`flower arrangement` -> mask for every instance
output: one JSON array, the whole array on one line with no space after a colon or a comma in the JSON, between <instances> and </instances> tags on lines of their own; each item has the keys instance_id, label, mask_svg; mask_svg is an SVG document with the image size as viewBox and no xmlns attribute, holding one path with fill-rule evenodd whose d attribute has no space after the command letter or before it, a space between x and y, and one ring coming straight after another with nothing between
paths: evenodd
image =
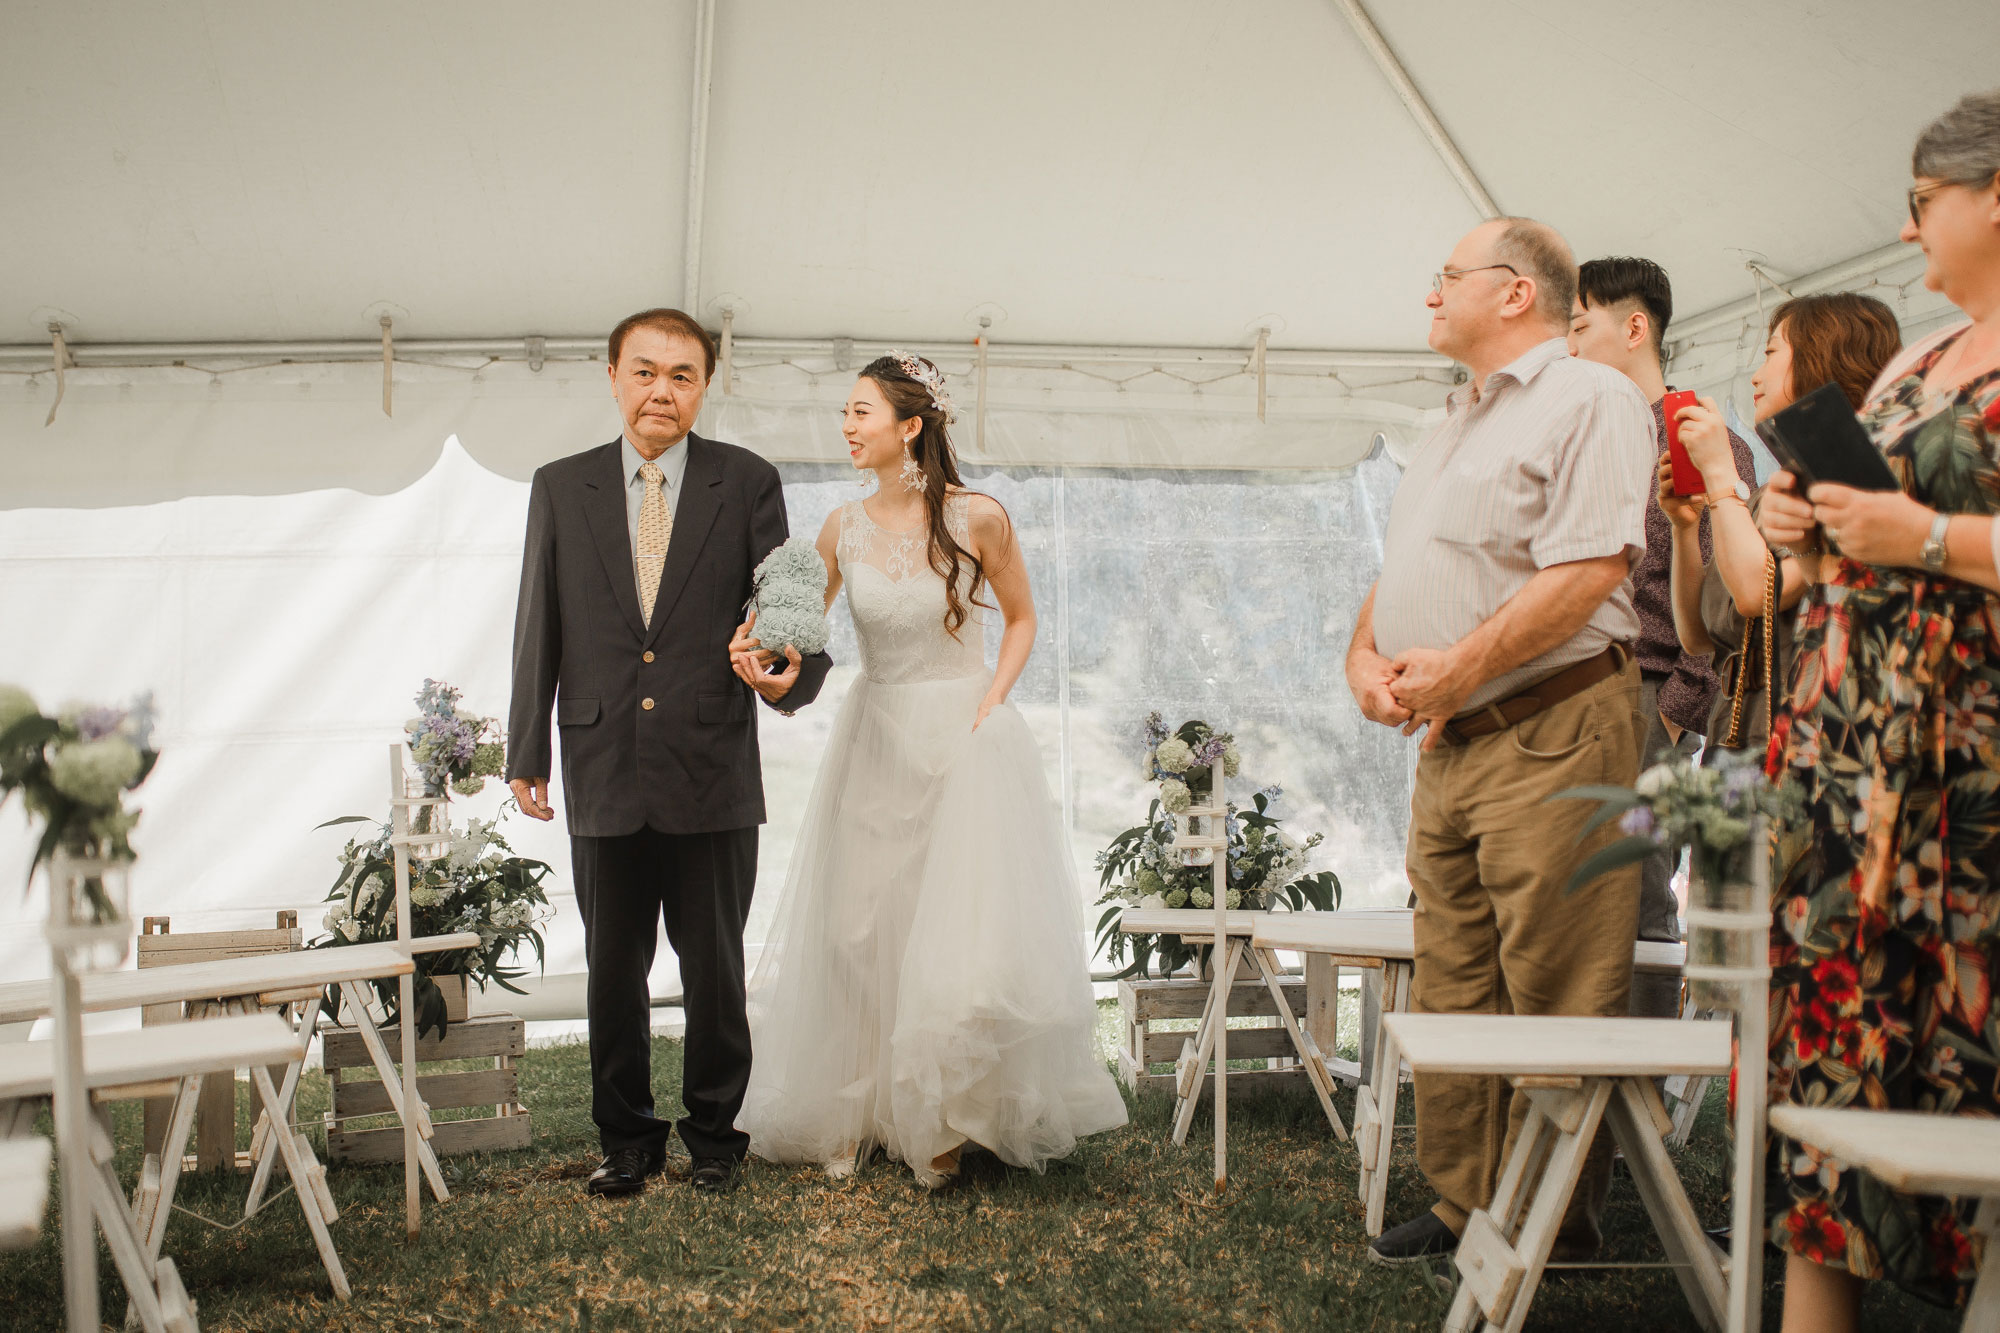
<instances>
[{"instance_id":1,"label":"flower arrangement","mask_svg":"<svg viewBox=\"0 0 2000 1333\"><path fill-rule=\"evenodd\" d=\"M542 885L552 869L544 862L516 856L498 830L499 821L468 820L464 830L450 829L449 849L443 855L411 862L411 928L414 936L476 931L480 948L418 955L415 997L418 1031L445 1030L444 998L433 976L464 973L484 988L489 980L514 993L524 993L511 980L525 974L526 968L508 968L501 962L524 942L532 944L539 966L544 960L544 940L539 927L551 914ZM321 948L395 940L395 861L388 823L369 841L350 840L339 854L340 870L326 900L331 904L322 919L326 933L309 947ZM398 987L393 979L374 983L385 1010L394 1012ZM349 816L320 826L369 821L367 816Z\"/></svg>"},{"instance_id":2,"label":"flower arrangement","mask_svg":"<svg viewBox=\"0 0 2000 1333\"><path fill-rule=\"evenodd\" d=\"M1191 807L1195 789L1208 789L1217 764L1226 776L1236 775L1241 761L1233 738L1196 719L1170 732L1155 712L1145 719L1146 775L1160 783L1161 794L1150 803L1145 823L1121 832L1097 858L1103 911L1097 926L1097 942L1113 963L1126 963L1119 975L1143 974L1154 964L1164 977L1206 954L1173 935L1127 934L1119 930L1125 908L1212 908L1214 876L1212 853L1194 855L1175 848L1176 817ZM1311 852L1324 838L1315 832L1302 842L1292 837L1270 811L1283 792L1273 785L1255 793L1248 811L1230 803L1225 818L1226 909L1270 910L1281 903L1293 910L1332 910L1340 904L1341 884L1333 871L1306 874Z\"/></svg>"},{"instance_id":3,"label":"flower arrangement","mask_svg":"<svg viewBox=\"0 0 2000 1333\"><path fill-rule=\"evenodd\" d=\"M0 804L18 790L29 815L46 821L29 866L29 875L59 849L78 856L128 863L135 856L128 840L141 812L125 807L124 796L145 782L158 758L152 742L154 715L150 693L123 707L71 703L52 716L43 714L31 695L17 686L0 684ZM95 879L85 881L95 922L107 925L118 913Z\"/></svg>"},{"instance_id":4,"label":"flower arrangement","mask_svg":"<svg viewBox=\"0 0 2000 1333\"><path fill-rule=\"evenodd\" d=\"M787 645L805 657L825 650L830 631L825 613L826 567L811 538L792 537L777 547L754 569L751 608L755 614L756 634L761 646L783 657Z\"/></svg>"},{"instance_id":5,"label":"flower arrangement","mask_svg":"<svg viewBox=\"0 0 2000 1333\"><path fill-rule=\"evenodd\" d=\"M1214 769L1220 763L1224 777L1236 777L1240 769L1240 755L1232 734L1215 731L1206 721L1190 720L1170 732L1157 711L1148 714L1142 725L1147 748L1143 763L1146 778L1160 783L1160 802L1169 814L1180 815L1192 806L1195 791L1211 788Z\"/></svg>"},{"instance_id":6,"label":"flower arrangement","mask_svg":"<svg viewBox=\"0 0 2000 1333\"><path fill-rule=\"evenodd\" d=\"M413 758L423 778L426 796L443 796L447 786L462 795L471 796L483 789L485 778L500 775L504 770L504 747L497 719L482 717L459 704L463 692L441 681L426 678L415 700L421 713L404 724Z\"/></svg>"},{"instance_id":7,"label":"flower arrangement","mask_svg":"<svg viewBox=\"0 0 2000 1333\"><path fill-rule=\"evenodd\" d=\"M1715 888L1743 880L1756 821L1761 816L1781 825L1795 820L1800 811L1796 792L1770 784L1755 757L1725 752L1713 767L1701 767L1681 758L1657 764L1640 775L1634 788L1601 785L1565 789L1549 799L1591 799L1601 803L1578 837L1585 837L1615 818L1626 836L1597 851L1577 868L1567 886L1571 892L1604 873L1640 862L1657 850L1687 848L1697 878Z\"/></svg>"}]
</instances>

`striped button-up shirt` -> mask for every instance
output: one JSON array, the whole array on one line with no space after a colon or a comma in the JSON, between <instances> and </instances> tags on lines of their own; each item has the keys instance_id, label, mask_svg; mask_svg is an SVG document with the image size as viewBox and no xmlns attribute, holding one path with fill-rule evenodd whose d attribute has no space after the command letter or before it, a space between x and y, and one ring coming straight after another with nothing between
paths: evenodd
<instances>
[{"instance_id":1,"label":"striped button-up shirt","mask_svg":"<svg viewBox=\"0 0 2000 1333\"><path fill-rule=\"evenodd\" d=\"M1448 649L1489 619L1544 567L1619 554L1634 562L1646 551L1644 516L1655 490L1653 420L1642 392L1625 375L1602 365L1569 357L1561 337L1539 344L1507 366L1449 396L1445 420L1420 448L1407 468L1392 504L1372 615L1377 650L1390 657L1410 648ZM1629 578L1598 606L1582 629L1565 642L1480 686L1467 700L1467 709L1500 699L1615 642L1630 644L1640 631Z\"/></svg>"}]
</instances>

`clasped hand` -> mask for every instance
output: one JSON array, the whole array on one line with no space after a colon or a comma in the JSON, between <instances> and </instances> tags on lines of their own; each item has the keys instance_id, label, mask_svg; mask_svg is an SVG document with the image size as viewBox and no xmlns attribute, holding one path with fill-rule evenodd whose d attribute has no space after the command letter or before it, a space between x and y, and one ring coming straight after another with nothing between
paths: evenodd
<instances>
[{"instance_id":1,"label":"clasped hand","mask_svg":"<svg viewBox=\"0 0 2000 1333\"><path fill-rule=\"evenodd\" d=\"M1405 735L1415 734L1419 728L1428 728L1421 747L1428 750L1435 747L1445 723L1459 711L1471 688L1461 677L1450 653L1430 649L1407 649L1392 660L1375 653L1356 663L1350 675L1350 687L1364 716L1378 724L1399 727Z\"/></svg>"},{"instance_id":2,"label":"clasped hand","mask_svg":"<svg viewBox=\"0 0 2000 1333\"><path fill-rule=\"evenodd\" d=\"M796 649L789 644L783 649L787 667L779 674L769 674L767 668L779 659L776 653L761 646L761 641L753 636L756 614L753 610L747 620L736 628L729 646L731 666L735 674L767 701L773 703L780 701L791 691L799 676L802 659Z\"/></svg>"}]
</instances>

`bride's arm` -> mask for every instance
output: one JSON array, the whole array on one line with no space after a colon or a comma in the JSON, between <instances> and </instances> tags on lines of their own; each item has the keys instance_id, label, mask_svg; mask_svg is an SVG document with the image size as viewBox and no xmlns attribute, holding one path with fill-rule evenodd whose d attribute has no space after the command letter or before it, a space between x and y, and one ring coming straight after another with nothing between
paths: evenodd
<instances>
[{"instance_id":1,"label":"bride's arm","mask_svg":"<svg viewBox=\"0 0 2000 1333\"><path fill-rule=\"evenodd\" d=\"M842 581L837 558L837 549L841 522L842 508L837 506L826 518L816 542L816 548L826 569L827 579L824 610L829 611L842 586Z\"/></svg>"},{"instance_id":2,"label":"bride's arm","mask_svg":"<svg viewBox=\"0 0 2000 1333\"><path fill-rule=\"evenodd\" d=\"M981 563L992 598L1004 619L1004 629L993 684L981 704L974 730L994 707L1005 702L1031 654L1037 631L1037 619L1026 569L1011 520L998 502L982 495L973 497L970 524L974 553Z\"/></svg>"}]
</instances>

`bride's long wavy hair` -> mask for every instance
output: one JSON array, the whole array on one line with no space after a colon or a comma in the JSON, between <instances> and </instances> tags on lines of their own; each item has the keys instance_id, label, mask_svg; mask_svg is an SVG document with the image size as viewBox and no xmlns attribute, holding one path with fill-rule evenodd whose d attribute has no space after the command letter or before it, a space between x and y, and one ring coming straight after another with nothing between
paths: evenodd
<instances>
[{"instance_id":1,"label":"bride's long wavy hair","mask_svg":"<svg viewBox=\"0 0 2000 1333\"><path fill-rule=\"evenodd\" d=\"M970 607L958 584L962 570L971 568L971 605L990 607L979 595L986 585L986 570L977 556L959 544L949 531L945 518L945 500L952 487L964 487L949 434L946 413L934 403L929 389L905 371L897 357L883 356L869 363L860 373L879 387L899 423L915 417L921 421L921 431L908 448L923 474L922 496L926 519L928 565L945 580L947 604L944 627L956 638L970 615ZM916 358L924 366L941 375L932 362Z\"/></svg>"}]
</instances>

